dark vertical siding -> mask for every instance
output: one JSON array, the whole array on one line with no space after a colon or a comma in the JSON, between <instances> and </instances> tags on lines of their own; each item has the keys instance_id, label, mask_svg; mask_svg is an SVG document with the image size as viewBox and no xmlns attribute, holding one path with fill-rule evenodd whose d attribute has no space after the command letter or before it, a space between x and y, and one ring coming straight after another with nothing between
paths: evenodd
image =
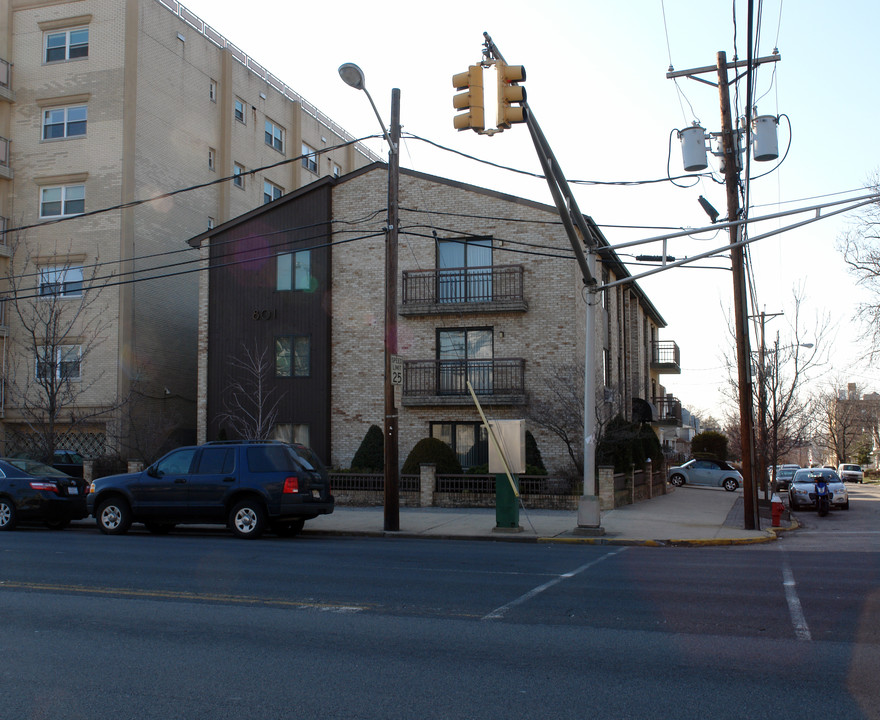
<instances>
[{"instance_id":1,"label":"dark vertical siding","mask_svg":"<svg viewBox=\"0 0 880 720\"><path fill-rule=\"evenodd\" d=\"M224 411L224 397L234 375L228 360L241 356L243 347L266 349L272 362L272 386L282 397L276 423L309 424L311 445L322 459L330 459L330 351L331 329L330 282L331 198L330 187L326 185L291 199L280 199L272 207L212 238L209 301L208 380L207 386L208 440L217 439L221 426L218 418ZM274 338L281 335L308 335L311 339L311 375L304 378L274 378ZM310 248L314 290L310 291L276 291L276 254L285 250L296 251Z\"/></svg>"}]
</instances>

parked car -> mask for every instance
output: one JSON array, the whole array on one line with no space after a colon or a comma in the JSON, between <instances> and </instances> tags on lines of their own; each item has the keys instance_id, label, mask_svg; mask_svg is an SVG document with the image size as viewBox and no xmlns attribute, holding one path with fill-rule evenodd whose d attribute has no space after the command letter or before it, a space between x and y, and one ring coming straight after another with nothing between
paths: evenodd
<instances>
[{"instance_id":1,"label":"parked car","mask_svg":"<svg viewBox=\"0 0 880 720\"><path fill-rule=\"evenodd\" d=\"M797 510L807 506L816 506L816 499L815 480L820 477L824 477L832 494L830 506L849 510L848 492L845 485L835 470L826 468L806 468L796 471L789 489L789 502L791 510Z\"/></svg>"},{"instance_id":2,"label":"parked car","mask_svg":"<svg viewBox=\"0 0 880 720\"><path fill-rule=\"evenodd\" d=\"M864 476L861 466L856 464L840 464L837 469L837 473L844 482L851 482L862 483Z\"/></svg>"},{"instance_id":3,"label":"parked car","mask_svg":"<svg viewBox=\"0 0 880 720\"><path fill-rule=\"evenodd\" d=\"M777 489L780 490L786 490L789 486L794 473L801 467L795 464L777 465L776 475ZM768 479L772 481L772 467L768 471Z\"/></svg>"},{"instance_id":4,"label":"parked car","mask_svg":"<svg viewBox=\"0 0 880 720\"><path fill-rule=\"evenodd\" d=\"M72 520L88 517L84 483L42 463L24 458L0 458L0 530L13 530L20 521L41 521L52 529L64 529Z\"/></svg>"},{"instance_id":5,"label":"parked car","mask_svg":"<svg viewBox=\"0 0 880 720\"><path fill-rule=\"evenodd\" d=\"M734 491L741 487L743 481L740 473L726 462L722 461L699 459L693 459L680 466L671 468L668 474L668 480L673 486L680 487L685 484L723 487L729 491Z\"/></svg>"},{"instance_id":6,"label":"parked car","mask_svg":"<svg viewBox=\"0 0 880 720\"><path fill-rule=\"evenodd\" d=\"M53 454L52 467L63 472L69 476L83 478L83 457L78 453L71 450L63 449L56 449Z\"/></svg>"},{"instance_id":7,"label":"parked car","mask_svg":"<svg viewBox=\"0 0 880 720\"><path fill-rule=\"evenodd\" d=\"M180 523L225 524L240 538L258 538L268 527L283 537L296 535L308 519L333 512L334 504L328 472L314 452L302 445L271 441L217 441L203 445L178 448L141 472L104 477L91 483L87 500L89 513L95 517L98 527L103 533L113 535L126 533L133 522L141 522L153 533L164 534Z\"/></svg>"}]
</instances>

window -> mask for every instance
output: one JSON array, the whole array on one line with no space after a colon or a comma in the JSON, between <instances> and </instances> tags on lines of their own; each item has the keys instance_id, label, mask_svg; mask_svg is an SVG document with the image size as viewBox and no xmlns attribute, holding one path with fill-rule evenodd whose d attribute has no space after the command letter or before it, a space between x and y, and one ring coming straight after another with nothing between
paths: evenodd
<instances>
[{"instance_id":1,"label":"window","mask_svg":"<svg viewBox=\"0 0 880 720\"><path fill-rule=\"evenodd\" d=\"M193 474L202 475L231 474L235 472L235 449L231 447L209 447L203 449L197 465L193 470Z\"/></svg>"},{"instance_id":2,"label":"window","mask_svg":"<svg viewBox=\"0 0 880 720\"><path fill-rule=\"evenodd\" d=\"M42 139L47 140L82 136L86 134L87 106L71 106L72 107L46 109L43 113L43 128Z\"/></svg>"},{"instance_id":3,"label":"window","mask_svg":"<svg viewBox=\"0 0 880 720\"><path fill-rule=\"evenodd\" d=\"M437 240L438 296L440 302L492 302L492 238L468 239Z\"/></svg>"},{"instance_id":4,"label":"window","mask_svg":"<svg viewBox=\"0 0 880 720\"><path fill-rule=\"evenodd\" d=\"M269 120L265 120L265 143L280 152L284 153L284 130Z\"/></svg>"},{"instance_id":5,"label":"window","mask_svg":"<svg viewBox=\"0 0 880 720\"><path fill-rule=\"evenodd\" d=\"M307 446L310 445L310 433L308 424L283 423L279 423L274 426L272 433L272 439L290 443L299 443Z\"/></svg>"},{"instance_id":6,"label":"window","mask_svg":"<svg viewBox=\"0 0 880 720\"><path fill-rule=\"evenodd\" d=\"M234 163L233 172L233 182L234 186L244 190L244 177L245 167L237 163Z\"/></svg>"},{"instance_id":7,"label":"window","mask_svg":"<svg viewBox=\"0 0 880 720\"><path fill-rule=\"evenodd\" d=\"M438 380L439 384L438 393L443 394L458 395L467 393L466 381L470 381L472 387L477 394L491 394L493 387L493 329L482 328L478 329L438 329L438 343L437 347L439 366Z\"/></svg>"},{"instance_id":8,"label":"window","mask_svg":"<svg viewBox=\"0 0 880 720\"><path fill-rule=\"evenodd\" d=\"M183 448L166 456L155 465L156 474L160 477L167 475L185 475L190 473L191 467L198 448Z\"/></svg>"},{"instance_id":9,"label":"window","mask_svg":"<svg viewBox=\"0 0 880 720\"><path fill-rule=\"evenodd\" d=\"M283 195L283 189L280 187L268 181L264 181L264 192L263 203L265 204L279 198Z\"/></svg>"},{"instance_id":10,"label":"window","mask_svg":"<svg viewBox=\"0 0 880 720\"><path fill-rule=\"evenodd\" d=\"M245 106L244 102L236 98L234 102L234 116L236 120L244 124L246 124Z\"/></svg>"},{"instance_id":11,"label":"window","mask_svg":"<svg viewBox=\"0 0 880 720\"><path fill-rule=\"evenodd\" d=\"M81 367L81 345L69 345L67 346L58 346L54 348L42 348L42 352L38 353L36 360L36 380L79 380Z\"/></svg>"},{"instance_id":12,"label":"window","mask_svg":"<svg viewBox=\"0 0 880 720\"><path fill-rule=\"evenodd\" d=\"M217 82L212 79L209 82L209 97L211 101L216 103L217 93Z\"/></svg>"},{"instance_id":13,"label":"window","mask_svg":"<svg viewBox=\"0 0 880 720\"><path fill-rule=\"evenodd\" d=\"M40 269L40 283L39 292L40 296L77 297L81 296L83 291L83 267L54 266Z\"/></svg>"},{"instance_id":14,"label":"window","mask_svg":"<svg viewBox=\"0 0 880 720\"><path fill-rule=\"evenodd\" d=\"M485 427L480 423L433 422L430 426L431 437L439 439L449 445L456 454L463 469L488 464L488 433Z\"/></svg>"},{"instance_id":15,"label":"window","mask_svg":"<svg viewBox=\"0 0 880 720\"><path fill-rule=\"evenodd\" d=\"M311 252L306 250L304 251L281 253L277 255L277 275L276 290L282 291L287 290L312 290L312 281L310 264Z\"/></svg>"},{"instance_id":16,"label":"window","mask_svg":"<svg viewBox=\"0 0 880 720\"><path fill-rule=\"evenodd\" d=\"M312 172L317 174L318 170L317 163L317 158L316 151L304 142L302 145L302 166Z\"/></svg>"},{"instance_id":17,"label":"window","mask_svg":"<svg viewBox=\"0 0 880 720\"><path fill-rule=\"evenodd\" d=\"M60 62L88 57L89 43L89 28L77 28L45 34L45 62Z\"/></svg>"},{"instance_id":18,"label":"window","mask_svg":"<svg viewBox=\"0 0 880 720\"><path fill-rule=\"evenodd\" d=\"M310 338L306 336L284 336L275 338L276 377L308 377L310 373Z\"/></svg>"},{"instance_id":19,"label":"window","mask_svg":"<svg viewBox=\"0 0 880 720\"><path fill-rule=\"evenodd\" d=\"M341 176L341 167L337 164L331 162L331 172L332 176L337 178Z\"/></svg>"},{"instance_id":20,"label":"window","mask_svg":"<svg viewBox=\"0 0 880 720\"><path fill-rule=\"evenodd\" d=\"M67 186L41 187L40 210L40 218L71 216L84 213L84 185L71 185Z\"/></svg>"},{"instance_id":21,"label":"window","mask_svg":"<svg viewBox=\"0 0 880 720\"><path fill-rule=\"evenodd\" d=\"M210 170L214 171L216 168L216 152L214 148L209 148L208 155L208 166Z\"/></svg>"},{"instance_id":22,"label":"window","mask_svg":"<svg viewBox=\"0 0 880 720\"><path fill-rule=\"evenodd\" d=\"M208 228L209 230L214 228L215 224L215 219L212 217L208 217Z\"/></svg>"}]
</instances>

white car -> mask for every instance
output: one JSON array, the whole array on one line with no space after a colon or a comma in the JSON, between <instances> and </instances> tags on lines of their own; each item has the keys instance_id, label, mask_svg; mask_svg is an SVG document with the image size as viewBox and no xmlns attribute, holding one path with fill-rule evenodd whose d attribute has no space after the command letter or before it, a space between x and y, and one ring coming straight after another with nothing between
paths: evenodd
<instances>
[{"instance_id":1,"label":"white car","mask_svg":"<svg viewBox=\"0 0 880 720\"><path fill-rule=\"evenodd\" d=\"M854 464L840 464L837 469L837 473L844 482L851 482L862 483L864 475L861 466Z\"/></svg>"},{"instance_id":2,"label":"white car","mask_svg":"<svg viewBox=\"0 0 880 720\"><path fill-rule=\"evenodd\" d=\"M798 510L806 506L816 506L816 497L815 480L821 477L825 479L831 496L830 507L849 510L849 503L847 490L845 485L838 475L833 469L821 468L807 468L796 471L789 489L789 502L791 510Z\"/></svg>"}]
</instances>

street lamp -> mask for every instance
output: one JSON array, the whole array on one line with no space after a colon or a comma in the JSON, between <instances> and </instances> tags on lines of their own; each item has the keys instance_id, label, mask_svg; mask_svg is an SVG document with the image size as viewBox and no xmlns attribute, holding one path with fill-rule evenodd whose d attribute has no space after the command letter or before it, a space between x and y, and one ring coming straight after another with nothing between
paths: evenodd
<instances>
[{"instance_id":1,"label":"street lamp","mask_svg":"<svg viewBox=\"0 0 880 720\"><path fill-rule=\"evenodd\" d=\"M400 89L392 89L390 132L386 128L370 94L367 90L363 71L355 63L345 63L339 67L338 72L343 81L350 86L365 93L382 128L383 134L389 145L388 176L388 194L385 253L385 282L384 405L384 531L399 531L398 412L394 403L394 388L391 370L392 357L397 355L397 291L399 200Z\"/></svg>"}]
</instances>

